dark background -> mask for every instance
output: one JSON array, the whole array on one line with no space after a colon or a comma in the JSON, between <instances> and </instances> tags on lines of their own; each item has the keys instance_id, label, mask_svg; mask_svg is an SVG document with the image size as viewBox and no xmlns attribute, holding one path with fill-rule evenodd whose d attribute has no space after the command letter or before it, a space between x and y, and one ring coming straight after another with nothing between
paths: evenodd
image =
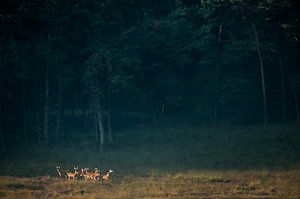
<instances>
[{"instance_id":1,"label":"dark background","mask_svg":"<svg viewBox=\"0 0 300 199\"><path fill-rule=\"evenodd\" d=\"M282 0L247 1L153 0L65 0L0 0L0 139L2 152L25 145L66 145L79 139L94 142L95 147L101 149L112 146L119 141L114 132L146 125L152 127L182 125L193 127L205 126L209 127L263 125L270 123L299 123L299 97L300 91L299 6L297 1Z\"/></svg>"}]
</instances>

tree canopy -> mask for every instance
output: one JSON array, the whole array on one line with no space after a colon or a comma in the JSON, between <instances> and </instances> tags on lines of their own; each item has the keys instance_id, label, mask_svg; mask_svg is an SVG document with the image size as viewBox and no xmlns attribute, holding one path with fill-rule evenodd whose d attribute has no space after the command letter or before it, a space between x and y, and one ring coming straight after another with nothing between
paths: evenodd
<instances>
[{"instance_id":1,"label":"tree canopy","mask_svg":"<svg viewBox=\"0 0 300 199\"><path fill-rule=\"evenodd\" d=\"M58 141L69 130L76 127L95 136L101 145L107 140L113 141L113 130L142 122L157 124L164 121L177 122L190 122L201 125L240 124L260 124L264 122L300 122L299 117L300 71L299 66L299 39L300 33L299 6L296 1L278 0L251 1L243 0L192 0L159 1L89 0L73 0L69 1L49 0L22 0L18 1L5 0L0 3L0 134L3 149L6 141L15 139L19 141L40 142L45 139Z\"/></svg>"}]
</instances>

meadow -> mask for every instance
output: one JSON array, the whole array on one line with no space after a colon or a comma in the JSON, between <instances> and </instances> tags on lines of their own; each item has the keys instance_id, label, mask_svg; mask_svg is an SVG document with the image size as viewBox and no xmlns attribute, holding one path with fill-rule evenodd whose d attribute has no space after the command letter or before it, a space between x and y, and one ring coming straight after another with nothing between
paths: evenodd
<instances>
[{"instance_id":1,"label":"meadow","mask_svg":"<svg viewBox=\"0 0 300 199\"><path fill-rule=\"evenodd\" d=\"M129 129L115 131L115 142L107 147L101 152L95 149L94 143L90 141L83 135L66 144L45 147L41 146L34 146L12 149L5 154L1 154L0 165L0 198L153 198L300 198L300 127L292 124L280 125L273 124L268 126L228 127L201 127L179 126L152 128L148 126L140 126ZM59 179L56 170L57 163L64 169L72 170L73 166L94 168L98 167L103 174L109 169L115 170L108 182L95 182L80 180L71 180Z\"/></svg>"}]
</instances>

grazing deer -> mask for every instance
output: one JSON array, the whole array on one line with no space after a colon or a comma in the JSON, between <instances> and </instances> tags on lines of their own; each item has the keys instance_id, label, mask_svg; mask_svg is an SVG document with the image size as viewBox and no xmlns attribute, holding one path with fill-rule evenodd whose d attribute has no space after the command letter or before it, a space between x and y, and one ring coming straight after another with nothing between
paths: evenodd
<instances>
[{"instance_id":1,"label":"grazing deer","mask_svg":"<svg viewBox=\"0 0 300 199\"><path fill-rule=\"evenodd\" d=\"M76 168L74 165L74 172L66 172L67 179L71 179L72 178L74 180L78 178L76 177L79 173L78 172L78 165Z\"/></svg>"},{"instance_id":2,"label":"grazing deer","mask_svg":"<svg viewBox=\"0 0 300 199\"><path fill-rule=\"evenodd\" d=\"M58 164L56 167L56 170L60 178L66 178L67 176L65 171L62 171L60 166Z\"/></svg>"},{"instance_id":3,"label":"grazing deer","mask_svg":"<svg viewBox=\"0 0 300 199\"><path fill-rule=\"evenodd\" d=\"M114 171L110 170L106 173L108 174L104 174L106 175L102 176L102 180L107 181L109 180L110 174L110 173L114 173L112 172Z\"/></svg>"}]
</instances>

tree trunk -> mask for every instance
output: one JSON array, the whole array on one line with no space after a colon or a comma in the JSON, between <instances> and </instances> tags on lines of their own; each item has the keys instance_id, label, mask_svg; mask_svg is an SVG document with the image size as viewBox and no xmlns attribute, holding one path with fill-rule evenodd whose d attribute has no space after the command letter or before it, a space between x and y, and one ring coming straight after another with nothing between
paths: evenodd
<instances>
[{"instance_id":1,"label":"tree trunk","mask_svg":"<svg viewBox=\"0 0 300 199\"><path fill-rule=\"evenodd\" d=\"M38 143L41 144L42 131L40 131L38 130L40 127L41 123L40 106L39 107L40 99L40 90L39 86L40 84L38 76L36 76L34 81L35 85L34 87L35 91L34 93L35 93L34 103L35 107L35 126L37 130L37 134Z\"/></svg>"},{"instance_id":2,"label":"tree trunk","mask_svg":"<svg viewBox=\"0 0 300 199\"><path fill-rule=\"evenodd\" d=\"M214 104L214 123L215 125L219 123L219 105L218 101L219 95L219 88L220 74L219 61L221 45L222 31L223 25L222 23L219 27L218 39L217 46L215 62L215 69L216 75L215 73L216 79L215 85Z\"/></svg>"},{"instance_id":3,"label":"tree trunk","mask_svg":"<svg viewBox=\"0 0 300 199\"><path fill-rule=\"evenodd\" d=\"M102 105L101 100L99 96L99 95L98 93L96 97L97 101L96 99L97 107L97 117L98 127L100 138L99 143L100 151L104 150L103 149L103 148L105 141L105 136L104 136L105 134L104 129L103 116Z\"/></svg>"},{"instance_id":4,"label":"tree trunk","mask_svg":"<svg viewBox=\"0 0 300 199\"><path fill-rule=\"evenodd\" d=\"M181 6L182 4L182 0L175 0L174 4L175 2L175 6Z\"/></svg>"},{"instance_id":5,"label":"tree trunk","mask_svg":"<svg viewBox=\"0 0 300 199\"><path fill-rule=\"evenodd\" d=\"M93 105L91 98L89 96L88 103L89 103L87 113L88 125L88 129L89 135L92 135L94 131L93 130L94 123L93 122L93 118L95 117L92 117Z\"/></svg>"},{"instance_id":6,"label":"tree trunk","mask_svg":"<svg viewBox=\"0 0 300 199\"><path fill-rule=\"evenodd\" d=\"M162 119L164 115L165 111L165 103L163 102L161 106L160 118Z\"/></svg>"},{"instance_id":7,"label":"tree trunk","mask_svg":"<svg viewBox=\"0 0 300 199\"><path fill-rule=\"evenodd\" d=\"M295 86L289 74L289 72L287 68L288 67L283 67L283 68L285 71L288 79L291 85L293 95L295 102L296 119L297 124L300 124L300 115L299 106L298 97Z\"/></svg>"},{"instance_id":8,"label":"tree trunk","mask_svg":"<svg viewBox=\"0 0 300 199\"><path fill-rule=\"evenodd\" d=\"M113 66L110 58L106 56L107 68L108 72L107 81L107 94L106 98L107 114L107 124L108 142L111 143L112 143L113 139L112 129L111 122L111 116L112 112L111 105L111 94L112 90L111 85L111 81L113 69Z\"/></svg>"},{"instance_id":9,"label":"tree trunk","mask_svg":"<svg viewBox=\"0 0 300 199\"><path fill-rule=\"evenodd\" d=\"M295 102L296 116L297 125L298 124L300 124L300 117L299 114L300 116L299 109L298 98L295 86L293 83L292 89Z\"/></svg>"},{"instance_id":10,"label":"tree trunk","mask_svg":"<svg viewBox=\"0 0 300 199\"><path fill-rule=\"evenodd\" d=\"M48 62L46 65L46 70L45 87L45 96L44 101L45 99L44 106L44 141L47 145L49 141L49 81Z\"/></svg>"},{"instance_id":11,"label":"tree trunk","mask_svg":"<svg viewBox=\"0 0 300 199\"><path fill-rule=\"evenodd\" d=\"M98 110L97 115L99 129L100 138L99 142L100 141L99 145L100 143L100 151L104 150L103 149L103 146L105 142L104 135L104 129L103 120L102 111L100 110Z\"/></svg>"},{"instance_id":12,"label":"tree trunk","mask_svg":"<svg viewBox=\"0 0 300 199\"><path fill-rule=\"evenodd\" d=\"M284 73L285 73L282 59L280 49L280 42L279 38L278 33L275 29L275 34L277 41L278 55L278 59L280 71L281 83L282 100L282 121L285 122L286 122L286 99L285 84L285 80Z\"/></svg>"},{"instance_id":13,"label":"tree trunk","mask_svg":"<svg viewBox=\"0 0 300 199\"><path fill-rule=\"evenodd\" d=\"M264 68L263 61L261 51L261 49L258 36L256 29L256 28L253 22L252 21L252 26L255 37L257 47L257 51L259 60L261 76L262 92L263 97L263 101L264 119L264 124L266 125L268 121L267 120L267 110L266 93L265 83Z\"/></svg>"},{"instance_id":14,"label":"tree trunk","mask_svg":"<svg viewBox=\"0 0 300 199\"><path fill-rule=\"evenodd\" d=\"M111 124L111 87L109 82L107 88L108 89L107 94L107 120L108 140L109 143L112 143L113 139Z\"/></svg>"},{"instance_id":15,"label":"tree trunk","mask_svg":"<svg viewBox=\"0 0 300 199\"><path fill-rule=\"evenodd\" d=\"M96 96L93 96L92 99L92 107L91 105L93 112L92 110L93 116L94 126L95 138L97 145L99 142L99 132L97 114L97 103Z\"/></svg>"},{"instance_id":16,"label":"tree trunk","mask_svg":"<svg viewBox=\"0 0 300 199\"><path fill-rule=\"evenodd\" d=\"M22 83L22 113L23 129L24 141L26 145L28 142L28 138L26 126L26 94L25 81L23 78Z\"/></svg>"},{"instance_id":17,"label":"tree trunk","mask_svg":"<svg viewBox=\"0 0 300 199\"><path fill-rule=\"evenodd\" d=\"M0 138L1 148L2 152L5 152L6 150L5 141L4 143L4 138L2 130L2 100L1 91L0 93ZM0 90L1 88L1 83L0 85Z\"/></svg>"},{"instance_id":18,"label":"tree trunk","mask_svg":"<svg viewBox=\"0 0 300 199\"><path fill-rule=\"evenodd\" d=\"M6 148L3 135L2 130L2 112L3 114L2 109L2 82L0 78L0 142L2 151L5 152ZM3 34L4 28L2 22L2 20L0 20L1 24L0 25L1 34L0 35L1 39L0 37L0 44L2 44L4 40Z\"/></svg>"},{"instance_id":19,"label":"tree trunk","mask_svg":"<svg viewBox=\"0 0 300 199\"><path fill-rule=\"evenodd\" d=\"M55 139L57 143L58 140L60 135L62 120L61 121L62 111L62 82L61 77L58 77L58 99L56 100L58 100L57 104L58 102L57 109L56 128Z\"/></svg>"},{"instance_id":20,"label":"tree trunk","mask_svg":"<svg viewBox=\"0 0 300 199\"><path fill-rule=\"evenodd\" d=\"M284 71L281 57L280 53L278 53L279 65L280 69L281 83L282 99L282 121L285 122L286 122L286 106L285 91L285 86Z\"/></svg>"}]
</instances>

